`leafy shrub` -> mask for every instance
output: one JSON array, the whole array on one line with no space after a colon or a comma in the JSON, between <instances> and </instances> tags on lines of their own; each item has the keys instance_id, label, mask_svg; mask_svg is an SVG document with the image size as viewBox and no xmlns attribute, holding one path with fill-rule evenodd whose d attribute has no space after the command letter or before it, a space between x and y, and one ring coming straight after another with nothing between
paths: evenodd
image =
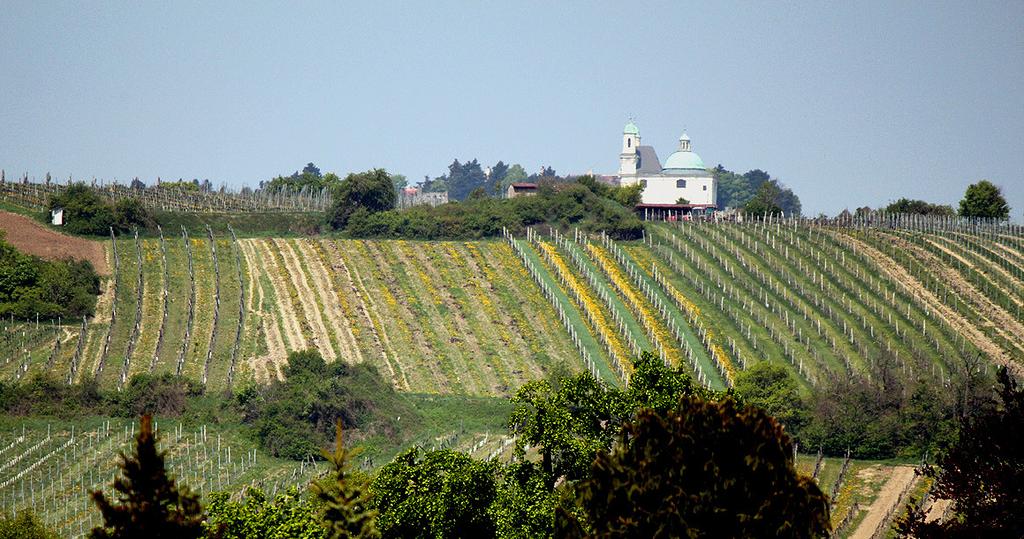
<instances>
[{"instance_id":1,"label":"leafy shrub","mask_svg":"<svg viewBox=\"0 0 1024 539\"><path fill-rule=\"evenodd\" d=\"M0 515L0 539L55 539L59 536L53 531L48 529L39 517L31 512L22 511L15 517Z\"/></svg>"},{"instance_id":2,"label":"leafy shrub","mask_svg":"<svg viewBox=\"0 0 1024 539\"><path fill-rule=\"evenodd\" d=\"M267 386L251 387L237 395L245 421L253 426L260 443L272 455L296 460L321 456L321 450L333 440L336 420L340 419L355 441L377 435L392 439L399 437L397 418L403 417L402 426L413 427L416 414L396 394L393 388L383 380L375 368L367 364L350 365L341 361L327 365L315 349L290 353L284 381L276 381Z\"/></svg>"},{"instance_id":3,"label":"leafy shrub","mask_svg":"<svg viewBox=\"0 0 1024 539\"><path fill-rule=\"evenodd\" d=\"M229 493L217 492L208 496L207 517L204 526L206 537L222 539L241 539L253 537L299 537L307 539L324 538L326 534L315 505L308 497L302 497L296 488L279 494L271 499L259 488L251 488L246 491L244 500L234 501Z\"/></svg>"},{"instance_id":4,"label":"leafy shrub","mask_svg":"<svg viewBox=\"0 0 1024 539\"><path fill-rule=\"evenodd\" d=\"M412 208L375 213L352 211L344 229L348 235L356 237L435 239L473 239L499 236L504 227L515 233L522 233L526 227L545 224L565 229L575 227L593 232L604 231L616 239L636 239L642 236L643 224L632 212L614 200L600 196L583 183L570 183L555 185L542 185L536 196L502 199L482 198L436 206L416 206ZM628 198L628 193L621 196Z\"/></svg>"},{"instance_id":5,"label":"leafy shrub","mask_svg":"<svg viewBox=\"0 0 1024 539\"><path fill-rule=\"evenodd\" d=\"M179 416L184 412L189 398L201 394L203 388L198 384L190 381L183 377L166 373L161 375L139 374L132 377L123 391L113 397L116 401L116 414L126 417L136 417L147 414L159 416Z\"/></svg>"},{"instance_id":6,"label":"leafy shrub","mask_svg":"<svg viewBox=\"0 0 1024 539\"><path fill-rule=\"evenodd\" d=\"M145 228L154 222L143 205L138 199L124 199L113 205L94 189L84 184L72 184L63 191L51 197L48 206L49 211L63 207L64 214L65 230L75 234L104 236L109 234L111 228L119 232L129 231L135 227Z\"/></svg>"},{"instance_id":7,"label":"leafy shrub","mask_svg":"<svg viewBox=\"0 0 1024 539\"><path fill-rule=\"evenodd\" d=\"M75 318L93 315L97 298L100 281L90 262L69 260L47 261L35 256L22 253L4 241L0 233L0 316L13 316L23 319L33 319L38 315L40 319Z\"/></svg>"},{"instance_id":8,"label":"leafy shrub","mask_svg":"<svg viewBox=\"0 0 1024 539\"><path fill-rule=\"evenodd\" d=\"M337 187L334 191L334 202L327 215L328 222L336 229L344 228L355 213L362 212L367 214L389 210L395 207L397 196L391 176L383 169L375 169L367 172L349 174Z\"/></svg>"},{"instance_id":9,"label":"leafy shrub","mask_svg":"<svg viewBox=\"0 0 1024 539\"><path fill-rule=\"evenodd\" d=\"M382 468L370 487L379 513L377 524L384 538L416 537L495 537L494 520L488 515L488 509L495 497L496 491L495 479L499 465L493 461L480 461L460 452L444 450L421 453L419 449L413 448L403 453Z\"/></svg>"},{"instance_id":10,"label":"leafy shrub","mask_svg":"<svg viewBox=\"0 0 1024 539\"><path fill-rule=\"evenodd\" d=\"M926 215L949 216L955 215L955 212L950 205L934 204L921 200L914 200L903 197L885 207L885 211L891 213L904 213Z\"/></svg>"},{"instance_id":11,"label":"leafy shrub","mask_svg":"<svg viewBox=\"0 0 1024 539\"><path fill-rule=\"evenodd\" d=\"M47 374L38 373L20 382L0 382L0 407L6 415L15 416L40 415L46 416L75 417L83 415L104 415L107 411L104 399L95 380L90 377L78 384L70 385Z\"/></svg>"}]
</instances>

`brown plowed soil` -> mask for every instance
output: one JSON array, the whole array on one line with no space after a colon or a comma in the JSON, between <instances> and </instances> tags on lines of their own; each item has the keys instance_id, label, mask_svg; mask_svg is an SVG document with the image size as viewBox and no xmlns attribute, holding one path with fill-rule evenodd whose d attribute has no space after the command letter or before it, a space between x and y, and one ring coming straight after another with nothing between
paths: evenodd
<instances>
[{"instance_id":1,"label":"brown plowed soil","mask_svg":"<svg viewBox=\"0 0 1024 539\"><path fill-rule=\"evenodd\" d=\"M101 242L60 234L25 216L5 211L0 211L0 229L6 233L6 241L21 251L50 260L69 258L89 260L99 274L106 275L110 273L104 248Z\"/></svg>"},{"instance_id":2,"label":"brown plowed soil","mask_svg":"<svg viewBox=\"0 0 1024 539\"><path fill-rule=\"evenodd\" d=\"M891 471L889 480L885 483L874 502L867 508L867 515L850 537L856 539L867 539L874 537L879 528L887 523L887 517L891 516L890 510L901 502L901 496L916 479L914 469L909 466L896 466Z\"/></svg>"}]
</instances>

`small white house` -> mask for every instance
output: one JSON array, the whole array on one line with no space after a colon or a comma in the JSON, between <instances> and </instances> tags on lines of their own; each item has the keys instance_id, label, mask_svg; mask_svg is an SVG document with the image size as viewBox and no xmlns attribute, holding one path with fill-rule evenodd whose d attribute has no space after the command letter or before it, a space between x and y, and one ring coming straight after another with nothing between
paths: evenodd
<instances>
[{"instance_id":1,"label":"small white house","mask_svg":"<svg viewBox=\"0 0 1024 539\"><path fill-rule=\"evenodd\" d=\"M58 226L63 226L64 222L64 212L63 208L57 208L51 210L51 224Z\"/></svg>"}]
</instances>

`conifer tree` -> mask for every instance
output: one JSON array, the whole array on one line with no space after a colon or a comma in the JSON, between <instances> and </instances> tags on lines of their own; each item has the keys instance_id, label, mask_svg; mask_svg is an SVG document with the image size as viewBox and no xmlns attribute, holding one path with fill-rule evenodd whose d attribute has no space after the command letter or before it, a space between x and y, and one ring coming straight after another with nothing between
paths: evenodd
<instances>
[{"instance_id":1,"label":"conifer tree","mask_svg":"<svg viewBox=\"0 0 1024 539\"><path fill-rule=\"evenodd\" d=\"M333 454L324 449L324 455L333 468L333 476L313 483L312 489L325 508L323 517L328 529L328 537L332 539L352 538L373 539L381 537L376 525L376 511L370 508L368 489L365 481L361 481L349 471L349 463L354 453L345 449L343 445L341 419L336 421L336 440Z\"/></svg>"},{"instance_id":2,"label":"conifer tree","mask_svg":"<svg viewBox=\"0 0 1024 539\"><path fill-rule=\"evenodd\" d=\"M202 535L203 512L197 495L191 493L187 487L178 485L168 476L164 463L164 454L157 450L156 437L152 430L152 417L145 414L141 420L140 431L136 438L136 447L134 455L121 454L122 477L115 478L113 486L117 499L109 498L101 491L93 491L91 495L102 514L104 525L93 529L90 536L94 539L140 537L148 539L177 538L196 538Z\"/></svg>"}]
</instances>

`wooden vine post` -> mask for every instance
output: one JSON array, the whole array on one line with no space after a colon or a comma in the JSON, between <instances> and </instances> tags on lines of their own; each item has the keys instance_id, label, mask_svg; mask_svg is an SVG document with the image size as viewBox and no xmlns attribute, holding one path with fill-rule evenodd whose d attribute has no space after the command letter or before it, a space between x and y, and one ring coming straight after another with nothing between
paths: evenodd
<instances>
[{"instance_id":1,"label":"wooden vine post","mask_svg":"<svg viewBox=\"0 0 1024 539\"><path fill-rule=\"evenodd\" d=\"M169 313L169 271L166 256L166 245L161 227L157 225L159 237L162 272L161 295L162 311L160 325L158 331L157 341L153 356L151 360L150 368L150 372L154 371L165 340L166 325Z\"/></svg>"},{"instance_id":2,"label":"wooden vine post","mask_svg":"<svg viewBox=\"0 0 1024 539\"><path fill-rule=\"evenodd\" d=\"M234 342L232 348L228 373L228 379L227 383L229 391L232 388L236 366L244 328L246 285L242 271L241 254L236 235L232 227L228 224L228 229L231 236L232 243L232 247L235 257L236 272L239 283L239 309Z\"/></svg>"},{"instance_id":3,"label":"wooden vine post","mask_svg":"<svg viewBox=\"0 0 1024 539\"><path fill-rule=\"evenodd\" d=\"M190 285L190 293L188 298L187 311L187 317L184 337L183 337L177 360L176 374L181 375L186 357L186 354L191 337L193 326L195 311L196 290L191 246L186 228L182 225L182 236L185 247Z\"/></svg>"},{"instance_id":4,"label":"wooden vine post","mask_svg":"<svg viewBox=\"0 0 1024 539\"><path fill-rule=\"evenodd\" d=\"M207 354L202 377L202 385L207 385L210 365L212 361L214 351L214 347L218 331L220 299L220 283L219 266L215 241L212 229L209 225L206 225L210 246L215 276L213 325L209 340Z\"/></svg>"},{"instance_id":5,"label":"wooden vine post","mask_svg":"<svg viewBox=\"0 0 1024 539\"><path fill-rule=\"evenodd\" d=\"M113 330L116 320L117 311L116 309L120 286L119 259L117 248L116 237L112 227L110 228L113 262L114 260L113 296L111 304L111 315L99 361L94 374L95 379L98 381L106 362Z\"/></svg>"}]
</instances>

